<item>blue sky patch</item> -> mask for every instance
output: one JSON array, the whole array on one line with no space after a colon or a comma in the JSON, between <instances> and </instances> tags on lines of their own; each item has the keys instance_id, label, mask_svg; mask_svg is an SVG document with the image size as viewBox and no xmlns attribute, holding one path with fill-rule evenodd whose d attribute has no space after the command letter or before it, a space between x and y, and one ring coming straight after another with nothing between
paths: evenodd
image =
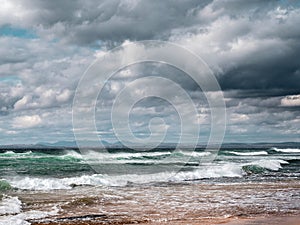
<instances>
[{"instance_id":1,"label":"blue sky patch","mask_svg":"<svg viewBox=\"0 0 300 225\"><path fill-rule=\"evenodd\" d=\"M0 77L0 83L5 83L3 82L7 83L12 84L20 83L21 81L21 79L17 76L6 76L4 77Z\"/></svg>"},{"instance_id":2,"label":"blue sky patch","mask_svg":"<svg viewBox=\"0 0 300 225\"><path fill-rule=\"evenodd\" d=\"M21 28L13 27L9 25L5 25L0 27L0 36L6 36L22 38L27 39L33 39L37 38L37 35L33 31L26 29Z\"/></svg>"}]
</instances>

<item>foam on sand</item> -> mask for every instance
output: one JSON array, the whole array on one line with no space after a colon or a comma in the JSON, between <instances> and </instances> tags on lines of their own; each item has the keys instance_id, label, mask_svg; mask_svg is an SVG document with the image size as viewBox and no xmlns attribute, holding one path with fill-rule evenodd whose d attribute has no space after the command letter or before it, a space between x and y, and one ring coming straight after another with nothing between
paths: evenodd
<instances>
[{"instance_id":1,"label":"foam on sand","mask_svg":"<svg viewBox=\"0 0 300 225\"><path fill-rule=\"evenodd\" d=\"M16 214L21 212L21 202L18 198L18 197L3 196L2 200L0 202L0 216L3 215L12 214Z\"/></svg>"},{"instance_id":2,"label":"foam on sand","mask_svg":"<svg viewBox=\"0 0 300 225\"><path fill-rule=\"evenodd\" d=\"M50 211L43 211L33 210L25 212L22 212L22 202L16 197L7 196L3 196L2 200L0 202L0 225L30 225L30 224L27 220L44 218L50 215L55 215L57 214L59 210L57 207L53 207Z\"/></svg>"}]
</instances>

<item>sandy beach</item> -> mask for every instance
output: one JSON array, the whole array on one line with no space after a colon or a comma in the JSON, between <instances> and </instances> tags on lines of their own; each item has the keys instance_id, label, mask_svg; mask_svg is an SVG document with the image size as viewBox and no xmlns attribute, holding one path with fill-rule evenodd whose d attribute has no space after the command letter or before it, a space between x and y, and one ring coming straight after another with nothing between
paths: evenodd
<instances>
[{"instance_id":1,"label":"sandy beach","mask_svg":"<svg viewBox=\"0 0 300 225\"><path fill-rule=\"evenodd\" d=\"M46 223L41 222L31 223L34 225L91 225L114 224L135 224L148 225L163 224L186 225L188 224L193 225L212 225L216 224L231 225L257 225L261 224L268 225L300 225L300 217L294 216L287 216L277 217L273 217L269 217L261 218L263 217L254 218L248 219L250 218L230 218L226 219L218 218L203 219L195 220L189 220L189 219L173 221L162 222L147 222L131 221L119 223L118 222L106 223L105 221L101 221L101 219L90 220L82 221L78 221L70 222L72 221L64 222L44 222Z\"/></svg>"},{"instance_id":2,"label":"sandy beach","mask_svg":"<svg viewBox=\"0 0 300 225\"><path fill-rule=\"evenodd\" d=\"M226 224L230 225L249 224L295 225L300 224L300 216L299 197L300 181L287 181L285 182L273 182L222 184L203 184L199 183L187 184L166 185L162 184L156 185L136 185L124 187L79 187L69 190L60 190L48 192L39 191L33 192L24 191L16 193L24 206L23 211L46 210L55 207L59 210L54 214L42 219L33 219L28 221L34 225L42 225L46 224L51 225L75 225L125 224L202 224L206 225L217 224Z\"/></svg>"}]
</instances>

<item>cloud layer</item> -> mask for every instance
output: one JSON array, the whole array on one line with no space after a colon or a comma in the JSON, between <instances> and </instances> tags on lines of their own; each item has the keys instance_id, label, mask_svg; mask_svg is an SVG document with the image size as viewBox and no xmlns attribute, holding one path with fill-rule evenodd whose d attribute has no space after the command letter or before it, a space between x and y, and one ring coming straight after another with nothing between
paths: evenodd
<instances>
[{"instance_id":1,"label":"cloud layer","mask_svg":"<svg viewBox=\"0 0 300 225\"><path fill-rule=\"evenodd\" d=\"M227 107L228 126L225 140L234 142L273 141L300 141L300 101L300 29L298 25L300 21L300 4L291 0L252 1L230 0L198 1L194 0L180 1L169 1L109 0L96 3L92 1L74 1L4 0L0 12L0 129L3 143L7 144L44 141L72 140L72 103L78 82L90 64L98 57L106 53L114 47L127 42L154 39L174 42L198 54L209 66L216 76L223 91ZM159 65L139 65L126 68L115 75L107 84L97 104L97 109L103 112L97 122L102 139L115 141L109 117L109 109L118 91L135 79L152 73L173 79L187 91L197 106L199 122L203 128L201 134L206 138L209 132L210 112L202 92L197 85L179 71ZM156 99L147 99L136 105L131 116L133 130L140 134L149 135L148 122L155 114L164 118L167 124L157 124L157 131L164 125L168 128L168 141L176 141L178 136L178 116L171 106ZM157 84L155 91L174 96L174 91ZM135 88L136 94L148 88L146 84ZM98 88L87 87L87 93ZM178 104L184 108L184 102Z\"/></svg>"}]
</instances>

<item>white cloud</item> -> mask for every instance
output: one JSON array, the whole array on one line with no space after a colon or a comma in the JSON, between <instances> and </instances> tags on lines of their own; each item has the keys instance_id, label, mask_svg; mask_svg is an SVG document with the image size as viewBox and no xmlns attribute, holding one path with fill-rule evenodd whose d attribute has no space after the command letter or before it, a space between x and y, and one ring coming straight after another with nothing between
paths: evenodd
<instances>
[{"instance_id":1,"label":"white cloud","mask_svg":"<svg viewBox=\"0 0 300 225\"><path fill-rule=\"evenodd\" d=\"M21 3L22 2L7 0L3 0L1 1L0 14L0 25L7 23L11 23L12 21L16 23L21 22L23 18L27 16L29 12L29 10L24 8Z\"/></svg>"},{"instance_id":2,"label":"white cloud","mask_svg":"<svg viewBox=\"0 0 300 225\"><path fill-rule=\"evenodd\" d=\"M31 97L26 95L27 96L23 96L23 98L17 101L14 106L15 109L18 110L24 109L26 105L27 105L30 100Z\"/></svg>"},{"instance_id":3,"label":"white cloud","mask_svg":"<svg viewBox=\"0 0 300 225\"><path fill-rule=\"evenodd\" d=\"M18 133L18 132L13 130L9 130L5 132L6 134L13 135Z\"/></svg>"},{"instance_id":4,"label":"white cloud","mask_svg":"<svg viewBox=\"0 0 300 225\"><path fill-rule=\"evenodd\" d=\"M286 96L282 99L281 100L281 106L300 106L300 94L298 95L294 95Z\"/></svg>"},{"instance_id":5,"label":"white cloud","mask_svg":"<svg viewBox=\"0 0 300 225\"><path fill-rule=\"evenodd\" d=\"M231 114L231 116L230 121L233 122L239 122L237 123L242 122L249 120L249 116L244 114L238 114L235 113Z\"/></svg>"},{"instance_id":6,"label":"white cloud","mask_svg":"<svg viewBox=\"0 0 300 225\"><path fill-rule=\"evenodd\" d=\"M14 118L12 122L12 126L15 128L30 128L35 127L41 124L42 122L42 120L39 115L33 115L29 116L28 115L24 116L21 116Z\"/></svg>"},{"instance_id":7,"label":"white cloud","mask_svg":"<svg viewBox=\"0 0 300 225\"><path fill-rule=\"evenodd\" d=\"M72 94L70 90L66 89L64 89L61 93L57 94L56 99L58 102L65 102L69 100Z\"/></svg>"},{"instance_id":8,"label":"white cloud","mask_svg":"<svg viewBox=\"0 0 300 225\"><path fill-rule=\"evenodd\" d=\"M295 7L279 7L272 1L267 4L263 1L210 1L202 4L196 1L185 1L181 3L174 1L164 1L160 3L148 1L104 1L96 7L94 1L76 2L54 2L11 0L2 0L0 11L0 26L7 24L15 28L21 28L38 35L33 39L22 39L22 37L0 36L0 77L14 77L14 82L0 82L0 116L4 116L0 124L7 134L15 133L9 129L11 124L14 128L26 128L38 126L44 123L34 135L43 138L40 130L47 129L48 134L53 133L52 139L64 138L70 130L72 121L70 104L80 77L95 58L103 56L113 47L122 42L126 44L136 40L153 39L169 40L186 47L202 57L220 78L233 69L226 86L220 82L225 93L231 90L233 94L227 99L229 123L235 126L233 133L255 133L262 124L272 135L275 131L282 132L288 131L292 134L299 132L299 111L277 106L300 106L300 95L289 96L291 90L298 90L299 66L297 61L299 49L299 31L300 9ZM128 82L139 76L140 72L134 66L121 70L113 79L101 106L101 113L107 111L114 97L124 86ZM138 94L151 89L155 93L174 99L176 106L186 112L185 117L189 118L189 111L183 99L175 95L173 89L157 84L150 86L144 84L133 88ZM153 104L155 106L134 108L131 112L143 122L150 116L159 114L172 121L178 120L172 108ZM272 84L285 91L271 98L268 94L263 98L238 96L243 91L247 92L249 87L255 89L259 86L263 86L267 93L271 94ZM193 99L197 99L196 104L202 105L201 95L169 70L164 70L190 93ZM204 112L199 113L195 123L206 124L210 122L209 111L205 104ZM92 86L88 86L84 93L88 96L94 91L98 91L98 84L91 82ZM19 137L26 141L31 130L17 130ZM101 132L106 133L111 130L106 120ZM86 108L82 108L82 120L88 120ZM219 93L210 92L207 97L215 98L219 97ZM285 74L287 68L298 71L293 74ZM12 142L8 135L5 142ZM65 134L57 136L57 131ZM235 72L239 67L244 70ZM272 66L282 65L278 69ZM4 121L13 121L6 125ZM253 66L254 70L246 70ZM267 65L272 65L269 71ZM173 51L166 54L175 54Z\"/></svg>"}]
</instances>

